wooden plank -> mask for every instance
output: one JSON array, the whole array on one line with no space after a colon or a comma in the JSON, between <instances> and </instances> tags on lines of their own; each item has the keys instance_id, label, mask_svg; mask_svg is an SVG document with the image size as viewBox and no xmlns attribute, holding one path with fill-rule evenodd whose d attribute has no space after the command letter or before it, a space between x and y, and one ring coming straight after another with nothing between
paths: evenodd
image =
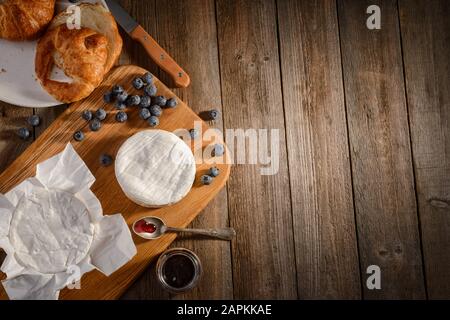
<instances>
[{"instance_id":1,"label":"wooden plank","mask_svg":"<svg viewBox=\"0 0 450 320\"><path fill-rule=\"evenodd\" d=\"M279 172L273 175L261 175L261 166L247 164L235 165L228 186L230 224L237 230L237 238L232 245L234 288L235 299L286 298L297 298L297 286L289 180L287 161L282 98L277 39L276 8L274 1L242 0L238 1L218 0L217 5L217 16L224 122L226 128L252 129L279 129Z\"/></svg>"},{"instance_id":2,"label":"wooden plank","mask_svg":"<svg viewBox=\"0 0 450 320\"><path fill-rule=\"evenodd\" d=\"M170 54L188 73L191 78L191 85L185 89L174 89L175 93L197 113L214 108L222 112L220 77L214 0L181 0L177 1L163 0L156 0L156 7L159 8L156 20L158 28L156 38L162 47L166 49ZM194 290L178 297L184 299L233 299L233 290L230 242L193 238L192 241L187 237L176 241L171 246L176 247L186 247L197 253L202 261L204 272L201 282ZM227 192L224 188L193 223L191 227L198 228L223 227L229 225L228 218ZM172 80L165 72L160 73L162 81L168 84L172 84ZM221 119L212 124L216 128L223 131L223 123Z\"/></svg>"},{"instance_id":3,"label":"wooden plank","mask_svg":"<svg viewBox=\"0 0 450 320\"><path fill-rule=\"evenodd\" d=\"M384 298L425 298L424 282L411 154L404 86L400 40L396 1L366 1L338 0L338 6L346 102L350 142L353 180L361 265L363 276L364 297L369 299ZM381 269L381 290L370 290L365 286L366 268L371 265L378 265ZM381 6L381 30L370 30L366 27L367 7L374 4Z\"/></svg>"},{"instance_id":4,"label":"wooden plank","mask_svg":"<svg viewBox=\"0 0 450 320\"><path fill-rule=\"evenodd\" d=\"M114 120L115 108L111 105L105 106L110 113L99 132L91 132L87 127L87 123L79 116L83 110L98 108L100 105L104 106L103 99L104 88L120 83L130 94L135 91L131 85L132 79L146 71L136 66L127 66L114 69L101 85L86 100L73 104L19 157L0 175L0 192L4 193L25 179L35 175L36 164L62 151L69 140L97 179L91 189L101 201L105 214L122 213L129 226L138 219L151 215L162 217L168 225L183 227L190 223L215 195L224 187L230 171L230 164L216 164L222 172L209 187L202 186L198 178L211 166L203 161L197 161L197 174L193 188L183 200L173 205L156 209L144 208L130 201L121 190L115 178L114 166L102 167L99 161L100 155L105 153L115 155L123 141L135 133L149 128L147 123L138 117L138 107L128 110L128 123L120 124ZM62 290L61 299L114 299L120 297L132 281L147 268L149 263L170 245L175 238L176 234L167 234L157 240L147 241L134 236L138 252L132 260L109 277L105 277L98 271L92 271L81 278L81 290ZM164 110L158 129L172 131L181 128L189 129L200 118L179 99L177 108ZM160 94L171 97L175 95L155 77L155 83ZM72 138L73 132L82 129L87 137L83 142L76 143ZM203 141L202 150L208 145L210 141ZM201 130L207 130L208 126L203 122ZM5 298L5 293L1 292L0 297Z\"/></svg>"},{"instance_id":5,"label":"wooden plank","mask_svg":"<svg viewBox=\"0 0 450 320\"><path fill-rule=\"evenodd\" d=\"M40 125L34 129L35 137L35 139L39 137L51 124L54 120L58 117L66 110L68 106L66 105L59 105L61 106L57 106L48 108L34 108L34 114L38 115L40 118Z\"/></svg>"},{"instance_id":6,"label":"wooden plank","mask_svg":"<svg viewBox=\"0 0 450 320\"><path fill-rule=\"evenodd\" d=\"M124 293L120 298L122 300L147 300L151 299L160 300L166 300L170 298L170 294L162 289L162 288L159 284L156 274L156 263L152 262L143 272L136 280Z\"/></svg>"},{"instance_id":7,"label":"wooden plank","mask_svg":"<svg viewBox=\"0 0 450 320\"><path fill-rule=\"evenodd\" d=\"M350 166L347 130L343 89L336 5L333 1L321 0L310 1L278 0L278 14L284 99L291 186L294 221L299 297L309 299L327 298L356 299L361 297L360 277Z\"/></svg>"},{"instance_id":8,"label":"wooden plank","mask_svg":"<svg viewBox=\"0 0 450 320\"><path fill-rule=\"evenodd\" d=\"M450 30L450 2L445 0L437 1L414 0L414 1L399 1L400 18L410 124L413 155L420 215L428 295L432 299L448 299L450 295L450 253L448 249L450 245L450 159L447 151L450 145L449 127L450 121L450 48L449 44Z\"/></svg>"}]
</instances>

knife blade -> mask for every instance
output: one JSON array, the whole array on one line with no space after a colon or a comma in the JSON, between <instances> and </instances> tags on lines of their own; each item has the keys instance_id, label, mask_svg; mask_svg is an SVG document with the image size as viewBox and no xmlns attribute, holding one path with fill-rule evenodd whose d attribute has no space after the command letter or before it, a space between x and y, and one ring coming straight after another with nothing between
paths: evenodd
<instances>
[{"instance_id":1,"label":"knife blade","mask_svg":"<svg viewBox=\"0 0 450 320\"><path fill-rule=\"evenodd\" d=\"M119 25L130 35L133 40L140 42L148 54L160 68L167 72L172 78L178 87L187 87L190 83L190 79L188 75L175 61L144 29L138 22L134 19L114 0L105 0L112 14Z\"/></svg>"}]
</instances>

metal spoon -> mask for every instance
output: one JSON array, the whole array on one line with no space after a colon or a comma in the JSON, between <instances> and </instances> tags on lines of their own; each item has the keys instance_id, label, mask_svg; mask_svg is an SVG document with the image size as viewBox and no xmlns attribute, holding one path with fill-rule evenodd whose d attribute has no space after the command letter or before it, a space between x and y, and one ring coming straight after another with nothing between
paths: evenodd
<instances>
[{"instance_id":1,"label":"metal spoon","mask_svg":"<svg viewBox=\"0 0 450 320\"><path fill-rule=\"evenodd\" d=\"M231 240L237 234L233 228L204 229L196 229L180 228L170 227L165 224L163 220L157 217L151 216L149 217L145 217L134 222L132 228L133 232L137 235L145 239L157 239L161 237L164 233L169 232L184 232L193 234L197 234L220 239L225 240ZM143 226L149 230L142 230Z\"/></svg>"}]
</instances>

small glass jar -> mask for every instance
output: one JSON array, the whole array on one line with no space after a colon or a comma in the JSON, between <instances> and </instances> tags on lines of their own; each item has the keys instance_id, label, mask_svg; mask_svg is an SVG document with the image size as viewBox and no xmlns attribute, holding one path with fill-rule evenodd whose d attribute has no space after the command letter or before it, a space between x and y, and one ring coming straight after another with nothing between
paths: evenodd
<instances>
[{"instance_id":1,"label":"small glass jar","mask_svg":"<svg viewBox=\"0 0 450 320\"><path fill-rule=\"evenodd\" d=\"M157 262L156 268L157 278L164 289L172 293L181 293L193 289L198 283L202 274L202 267L201 262L197 255L190 250L183 248L173 248L162 253Z\"/></svg>"}]
</instances>

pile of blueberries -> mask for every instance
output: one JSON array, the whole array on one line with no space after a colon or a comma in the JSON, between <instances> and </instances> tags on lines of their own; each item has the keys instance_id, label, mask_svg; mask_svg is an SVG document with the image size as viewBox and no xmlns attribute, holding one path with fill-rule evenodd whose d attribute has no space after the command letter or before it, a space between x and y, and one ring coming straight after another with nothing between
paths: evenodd
<instances>
[{"instance_id":1,"label":"pile of blueberries","mask_svg":"<svg viewBox=\"0 0 450 320\"><path fill-rule=\"evenodd\" d=\"M220 170L216 167L211 167L208 172L208 174L204 175L201 176L200 181L203 185L210 185L215 177L219 176L220 172Z\"/></svg>"},{"instance_id":2,"label":"pile of blueberries","mask_svg":"<svg viewBox=\"0 0 450 320\"><path fill-rule=\"evenodd\" d=\"M18 130L18 135L21 139L26 140L29 138L30 138L31 134L30 130L26 127L23 127ZM27 122L30 126L34 127L38 127L40 124L40 117L37 115L30 115L32 116L28 117Z\"/></svg>"},{"instance_id":3,"label":"pile of blueberries","mask_svg":"<svg viewBox=\"0 0 450 320\"><path fill-rule=\"evenodd\" d=\"M159 125L159 118L162 114L164 108L175 108L177 105L177 100L173 98L168 99L161 95L157 96L157 88L154 83L154 79L152 74L148 72L141 77L135 78L132 83L135 90L143 90L143 95L130 95L121 85L116 85L112 87L111 91L105 93L103 99L105 103L109 104L113 103L118 111L115 117L116 121L122 123L128 121L128 115L124 110L128 107L139 107L139 117L146 120L151 127L155 127ZM102 107L93 113L89 110L85 110L82 115L83 119L90 122L89 127L92 131L96 131L100 130L102 121L106 119L107 113ZM75 141L80 141L84 139L84 133L78 130L74 135Z\"/></svg>"}]
</instances>

